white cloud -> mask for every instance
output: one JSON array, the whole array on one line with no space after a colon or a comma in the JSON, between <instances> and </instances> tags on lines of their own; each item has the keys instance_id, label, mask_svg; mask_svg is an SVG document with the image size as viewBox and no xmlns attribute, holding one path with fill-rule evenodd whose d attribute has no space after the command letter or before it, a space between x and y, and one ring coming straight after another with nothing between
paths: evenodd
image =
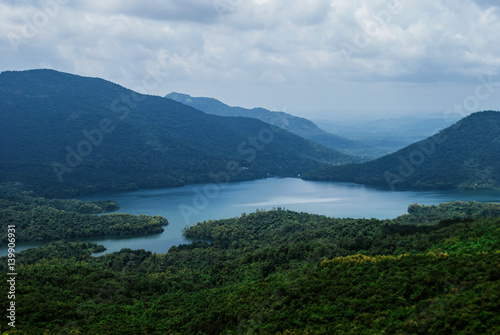
<instances>
[{"instance_id":1,"label":"white cloud","mask_svg":"<svg viewBox=\"0 0 500 335\"><path fill-rule=\"evenodd\" d=\"M211 1L199 0L185 0L181 1L169 0L150 0L146 1L124 0L109 0L105 1L93 0L75 2L72 6L79 11L84 11L94 13L102 13L114 15L121 14L142 19L149 19L163 21L167 20L176 21L186 21L194 23L207 23L215 21L218 17L216 9L214 5Z\"/></svg>"},{"instance_id":2,"label":"white cloud","mask_svg":"<svg viewBox=\"0 0 500 335\"><path fill-rule=\"evenodd\" d=\"M278 83L282 83L286 81L286 78L281 74L271 70L268 70L261 74L260 78L262 81L276 84Z\"/></svg>"},{"instance_id":3,"label":"white cloud","mask_svg":"<svg viewBox=\"0 0 500 335\"><path fill-rule=\"evenodd\" d=\"M297 99L297 103L308 104L297 95L291 96L286 93L295 90L314 90L328 96L314 98L315 105L331 106L333 100L324 89L341 87L347 83L369 89L364 83L429 83L454 82L475 85L478 73L500 73L500 15L496 2L485 0L423 0L419 1L317 0L216 0L152 1L143 2L128 0L88 1L48 0L40 3L33 1L10 2L0 1L0 62L2 70L35 68L44 64L63 71L101 77L132 88L140 85L145 76L156 68L162 75L162 82L154 93L161 95L185 87L198 91L217 92L216 86L225 88L218 98L238 96L248 100L241 103L249 105L258 91L263 102L280 106L284 103L271 99ZM245 86L245 93L237 88ZM12 48L17 42L17 52Z\"/></svg>"}]
</instances>

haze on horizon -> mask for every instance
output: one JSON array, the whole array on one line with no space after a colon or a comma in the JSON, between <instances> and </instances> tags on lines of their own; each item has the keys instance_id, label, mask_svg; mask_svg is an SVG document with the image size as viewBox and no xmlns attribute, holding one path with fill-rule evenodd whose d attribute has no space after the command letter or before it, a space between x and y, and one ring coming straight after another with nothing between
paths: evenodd
<instances>
[{"instance_id":1,"label":"haze on horizon","mask_svg":"<svg viewBox=\"0 0 500 335\"><path fill-rule=\"evenodd\" d=\"M1 0L0 5L0 71L46 68L87 76L100 77L140 92L162 96L174 91L196 96L214 97L228 104L250 108L258 106L314 119L345 118L347 113L368 118L411 115L431 112L446 115L463 116L477 110L500 109L500 14L498 2L491 0L423 1L396 0L392 1L340 0L287 1L281 0L218 0L153 1L143 2L127 0L87 1L53 0L16 2Z\"/></svg>"}]
</instances>

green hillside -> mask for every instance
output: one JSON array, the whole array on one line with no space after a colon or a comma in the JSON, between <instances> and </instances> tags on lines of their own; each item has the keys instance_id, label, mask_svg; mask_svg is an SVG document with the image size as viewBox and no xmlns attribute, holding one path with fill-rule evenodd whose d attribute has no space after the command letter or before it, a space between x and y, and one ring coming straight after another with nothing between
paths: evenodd
<instances>
[{"instance_id":1,"label":"green hillside","mask_svg":"<svg viewBox=\"0 0 500 335\"><path fill-rule=\"evenodd\" d=\"M191 183L239 181L274 176L296 176L326 163L339 164L356 161L352 158L255 119L243 118L226 118L207 114L169 99L139 94L101 79L84 77L48 70L32 70L20 72L4 72L0 74L0 182L22 182L40 194L61 196L112 190L178 186Z\"/></svg>"},{"instance_id":2,"label":"green hillside","mask_svg":"<svg viewBox=\"0 0 500 335\"><path fill-rule=\"evenodd\" d=\"M394 152L414 143L422 140L460 120L460 117L447 115L445 118L442 113L420 113L416 115L393 116L374 120L366 120L362 118L357 118L343 121L337 120L313 120L319 127L329 132L354 140L367 143L377 148L381 154L373 158L378 158Z\"/></svg>"},{"instance_id":3,"label":"green hillside","mask_svg":"<svg viewBox=\"0 0 500 335\"><path fill-rule=\"evenodd\" d=\"M304 179L353 182L396 189L500 189L500 112L492 111L485 111L472 114L433 136L404 148L394 153L366 163L336 167L324 167L305 175Z\"/></svg>"},{"instance_id":4,"label":"green hillside","mask_svg":"<svg viewBox=\"0 0 500 335\"><path fill-rule=\"evenodd\" d=\"M254 118L287 130L293 133L316 142L332 149L356 156L365 157L363 160L367 160L367 158L377 154L377 149L365 143L348 139L325 131L321 129L314 123L310 120L283 112L272 111L262 108L256 108L248 109L240 107L229 106L214 98L195 97L185 94L172 92L165 97L182 103L207 113L222 116L237 116Z\"/></svg>"},{"instance_id":5,"label":"green hillside","mask_svg":"<svg viewBox=\"0 0 500 335\"><path fill-rule=\"evenodd\" d=\"M407 216L421 218L422 212L432 218L444 216L463 218L419 224L407 217L394 220L359 219L339 219L279 209L243 215L237 218L199 223L185 231L186 236L207 239L212 243L200 242L172 247L167 254L155 254L141 250L126 249L99 257L90 256L96 244L57 242L35 249L28 249L16 255L16 267L19 272L15 286L16 334L352 334L496 334L500 332L500 219L487 214L500 212L499 204L451 203L430 207L413 207ZM0 258L0 272L7 273L7 257ZM0 321L0 331L10 330L7 317ZM7 280L0 280L0 290L8 293ZM0 306L5 312L9 300L3 299Z\"/></svg>"}]
</instances>

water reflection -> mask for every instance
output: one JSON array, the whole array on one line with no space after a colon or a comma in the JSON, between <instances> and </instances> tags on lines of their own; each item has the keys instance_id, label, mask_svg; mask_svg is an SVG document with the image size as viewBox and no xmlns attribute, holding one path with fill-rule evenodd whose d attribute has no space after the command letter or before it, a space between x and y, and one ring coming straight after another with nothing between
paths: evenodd
<instances>
[{"instance_id":1,"label":"water reflection","mask_svg":"<svg viewBox=\"0 0 500 335\"><path fill-rule=\"evenodd\" d=\"M271 178L268 179L229 184L219 189L216 185L191 185L180 188L143 190L131 192L100 194L82 198L80 200L115 200L120 206L118 213L161 215L167 218L169 222L162 234L134 237L110 237L78 239L97 242L106 246L108 252L118 251L123 248L144 249L159 253L167 252L171 246L190 242L182 236L182 228L206 220L234 217L260 209L270 210L274 207L282 207L291 210L335 217L368 218L392 218L404 214L409 204L416 203L427 205L459 200L463 201L500 202L500 191L436 191L432 192L392 191L372 188L350 183L314 182L291 178ZM38 243L20 243L16 251L39 245ZM7 248L0 248L0 255L7 255Z\"/></svg>"}]
</instances>

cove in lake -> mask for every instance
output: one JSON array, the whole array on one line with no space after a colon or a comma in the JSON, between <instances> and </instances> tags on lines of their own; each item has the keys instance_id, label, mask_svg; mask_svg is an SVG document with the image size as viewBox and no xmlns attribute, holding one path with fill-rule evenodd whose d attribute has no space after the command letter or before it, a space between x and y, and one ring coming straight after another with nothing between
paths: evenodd
<instances>
[{"instance_id":1,"label":"cove in lake","mask_svg":"<svg viewBox=\"0 0 500 335\"><path fill-rule=\"evenodd\" d=\"M343 218L376 218L380 219L393 218L406 213L408 205L415 203L426 205L438 204L444 202L457 201L500 202L500 191L427 191L423 192L382 190L351 183L315 182L292 178L271 178L267 179L227 184L218 188L217 184L197 185L189 185L181 188L151 189L129 192L100 194L79 198L83 200L115 200L121 208L116 213L159 215L166 217L170 223L162 234L143 236L111 237L77 239L81 241L89 241L101 243L108 249L105 253L118 251L123 248L143 249L158 253L165 253L172 246L191 242L182 236L182 229L201 221L234 217L260 209L268 210L277 207L281 207L290 210ZM42 244L40 243L18 243L16 252ZM0 255L7 255L7 249L2 247Z\"/></svg>"}]
</instances>

